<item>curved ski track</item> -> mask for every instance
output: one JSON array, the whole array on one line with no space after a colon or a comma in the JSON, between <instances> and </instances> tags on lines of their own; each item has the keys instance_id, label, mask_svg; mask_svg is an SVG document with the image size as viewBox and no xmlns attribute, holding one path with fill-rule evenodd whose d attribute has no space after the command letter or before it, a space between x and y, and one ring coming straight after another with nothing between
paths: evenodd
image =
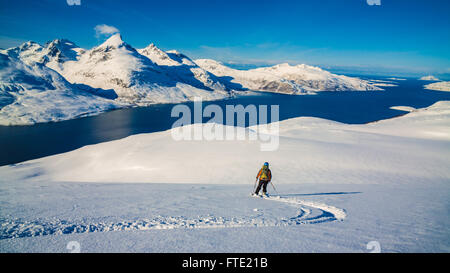
<instances>
[{"instance_id":1,"label":"curved ski track","mask_svg":"<svg viewBox=\"0 0 450 273\"><path fill-rule=\"evenodd\" d=\"M209 215L190 219L183 216L158 216L152 219L136 219L131 221L111 222L71 222L63 220L51 220L39 219L32 221L28 221L4 219L0 219L0 240L4 239L50 235L57 235L77 233L103 232L112 231L123 231L165 229L192 228L219 228L242 227L259 227L288 226L306 224L314 224L335 221L341 221L345 219L346 215L345 210L324 204L315 202L298 200L294 198L278 197L265 197L264 200L284 203L299 208L299 215L290 218L272 219L266 219L262 213L254 215L238 218L228 218L219 216Z\"/></svg>"}]
</instances>

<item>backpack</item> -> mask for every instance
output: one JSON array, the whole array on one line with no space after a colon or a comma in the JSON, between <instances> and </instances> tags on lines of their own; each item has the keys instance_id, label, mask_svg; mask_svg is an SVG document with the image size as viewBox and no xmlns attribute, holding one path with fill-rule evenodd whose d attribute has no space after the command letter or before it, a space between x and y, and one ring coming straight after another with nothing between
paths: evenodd
<instances>
[{"instance_id":1,"label":"backpack","mask_svg":"<svg viewBox=\"0 0 450 273\"><path fill-rule=\"evenodd\" d=\"M268 167L267 166L263 166L263 168L261 170L260 180L265 180L263 181L269 180L269 173L270 171Z\"/></svg>"}]
</instances>

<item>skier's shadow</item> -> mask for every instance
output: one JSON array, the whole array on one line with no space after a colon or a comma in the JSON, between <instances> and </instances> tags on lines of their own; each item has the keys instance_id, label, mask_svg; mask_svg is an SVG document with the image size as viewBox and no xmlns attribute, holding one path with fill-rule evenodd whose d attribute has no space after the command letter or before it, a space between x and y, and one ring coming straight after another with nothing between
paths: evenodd
<instances>
[{"instance_id":1,"label":"skier's shadow","mask_svg":"<svg viewBox=\"0 0 450 273\"><path fill-rule=\"evenodd\" d=\"M287 194L271 195L274 196L286 197L299 196L311 196L328 195L336 195L353 194L358 194L363 192L328 192L326 193L314 193L296 194Z\"/></svg>"}]
</instances>

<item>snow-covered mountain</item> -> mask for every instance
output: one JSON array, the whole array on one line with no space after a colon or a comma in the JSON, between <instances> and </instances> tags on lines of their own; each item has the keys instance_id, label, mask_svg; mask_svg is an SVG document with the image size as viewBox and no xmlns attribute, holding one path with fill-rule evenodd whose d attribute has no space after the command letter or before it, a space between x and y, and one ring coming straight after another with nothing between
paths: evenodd
<instances>
[{"instance_id":1,"label":"snow-covered mountain","mask_svg":"<svg viewBox=\"0 0 450 273\"><path fill-rule=\"evenodd\" d=\"M25 124L32 124L38 122L43 122L56 121L74 118L80 116L94 114L121 106L113 101L96 96L67 81L60 74L38 62L27 64L19 59L0 52L0 125ZM38 48L35 44L29 43L32 48L36 49Z\"/></svg>"},{"instance_id":2,"label":"snow-covered mountain","mask_svg":"<svg viewBox=\"0 0 450 273\"><path fill-rule=\"evenodd\" d=\"M57 39L47 43L43 46L40 45L32 41L27 42L18 47L3 50L2 53L6 54L11 57L19 59L25 63L28 64L40 63L59 72L62 70L62 64L67 61L75 61L79 55L85 52L85 50L77 46L71 41L64 39Z\"/></svg>"},{"instance_id":3,"label":"snow-covered mountain","mask_svg":"<svg viewBox=\"0 0 450 273\"><path fill-rule=\"evenodd\" d=\"M320 91L337 91L358 90L362 91L371 90L383 90L366 81L356 78L333 74L320 68L303 64L292 66L286 63L273 66L246 70L239 70L228 67L219 62L209 59L199 59L194 61L201 67L228 82L228 85L235 89L264 91L291 94L308 93Z\"/></svg>"},{"instance_id":4,"label":"snow-covered mountain","mask_svg":"<svg viewBox=\"0 0 450 273\"><path fill-rule=\"evenodd\" d=\"M198 67L191 61L185 61L181 54L167 53L160 50L162 54L170 54L172 59L178 64L182 63L187 65L176 69L168 69L153 62L151 58L141 54L130 45L124 42L120 34L112 36L102 44L89 50L77 47L74 43L64 39L52 41L43 46L33 42L28 42L18 47L1 51L10 56L15 57L27 64L40 63L60 73L65 79L74 84L84 85L88 89L96 89L99 95L104 96L105 93L115 93L118 101L131 104L144 105L155 103L171 103L191 100L195 97L201 97L205 100L218 99L229 96L224 86L220 84L214 76ZM150 48L143 52L148 53Z\"/></svg>"},{"instance_id":5,"label":"snow-covered mountain","mask_svg":"<svg viewBox=\"0 0 450 273\"><path fill-rule=\"evenodd\" d=\"M419 80L430 81L440 81L439 79L432 75L427 75L429 76L424 76L420 78L419 79Z\"/></svg>"},{"instance_id":6,"label":"snow-covered mountain","mask_svg":"<svg viewBox=\"0 0 450 273\"><path fill-rule=\"evenodd\" d=\"M123 41L120 34L116 34L111 37L102 44L87 51L80 55L78 59L74 61L68 61L63 64L62 74L69 82L84 84L95 88L108 89L114 90L118 96L118 100L139 105L147 105L153 103L169 103L186 101L191 100L195 97L201 97L206 100L223 98L227 96L227 92L220 90L216 93L215 90L193 86L188 83L177 80L177 77L148 58L141 54L131 46Z\"/></svg>"},{"instance_id":7,"label":"snow-covered mountain","mask_svg":"<svg viewBox=\"0 0 450 273\"><path fill-rule=\"evenodd\" d=\"M141 54L145 56L158 65L164 71L169 75L176 80L193 86L198 88L210 90L226 90L225 85L221 83L218 78L200 67L188 57L186 55L182 54L175 50L165 52L157 47L152 43L145 48L136 50Z\"/></svg>"},{"instance_id":8,"label":"snow-covered mountain","mask_svg":"<svg viewBox=\"0 0 450 273\"><path fill-rule=\"evenodd\" d=\"M142 49L136 49L122 40L120 33L112 36L100 45L90 49L83 49L67 39L59 39L48 42L43 46L31 41L16 47L0 51L2 58L0 86L0 115L2 124L19 124L67 119L90 112L101 112L112 107L141 106L157 103L175 103L189 101L197 97L207 100L228 98L234 91L264 91L290 94L311 93L324 90L334 91L349 90L382 90L369 82L354 78L332 74L319 68L306 65L291 66L283 63L272 67L252 69L246 71L233 69L213 60L202 59L194 61L185 55L174 50L164 51L152 44ZM18 103L21 99L37 100L37 90L45 91L46 103L37 103L40 109L28 108L32 104ZM90 101L81 103L72 100L79 95ZM99 101L95 111L95 100ZM20 114L24 119L14 116ZM62 94L68 95L55 99ZM70 109L68 115L64 109ZM58 111L66 113L57 115ZM14 110L7 110L14 106ZM49 113L42 116L42 112Z\"/></svg>"}]
</instances>

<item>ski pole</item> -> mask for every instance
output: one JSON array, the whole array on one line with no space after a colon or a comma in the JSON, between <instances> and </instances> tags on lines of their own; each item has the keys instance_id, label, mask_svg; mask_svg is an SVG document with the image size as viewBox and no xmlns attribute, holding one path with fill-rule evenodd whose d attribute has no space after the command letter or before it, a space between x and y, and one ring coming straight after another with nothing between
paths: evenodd
<instances>
[{"instance_id":1,"label":"ski pole","mask_svg":"<svg viewBox=\"0 0 450 273\"><path fill-rule=\"evenodd\" d=\"M273 183L272 181L271 184L274 190L278 196L280 196Z\"/></svg>"},{"instance_id":2,"label":"ski pole","mask_svg":"<svg viewBox=\"0 0 450 273\"><path fill-rule=\"evenodd\" d=\"M256 178L253 189L253 192L255 192L256 186L258 179L259 178Z\"/></svg>"}]
</instances>

